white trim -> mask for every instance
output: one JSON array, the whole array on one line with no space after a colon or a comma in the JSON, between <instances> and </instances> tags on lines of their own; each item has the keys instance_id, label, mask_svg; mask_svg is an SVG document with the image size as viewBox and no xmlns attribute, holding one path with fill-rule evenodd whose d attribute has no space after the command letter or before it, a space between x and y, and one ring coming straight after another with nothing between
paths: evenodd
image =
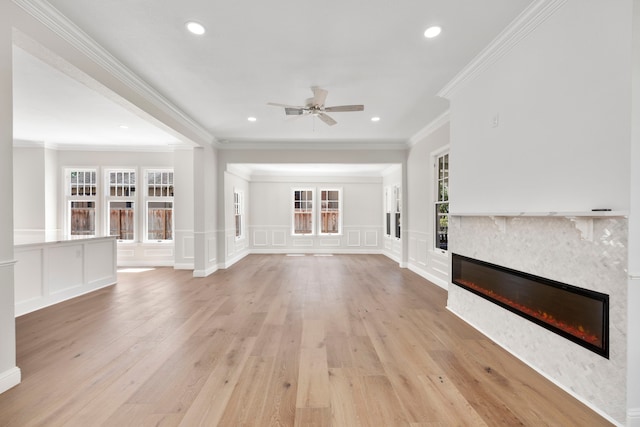
<instances>
[{"instance_id":1,"label":"white trim","mask_svg":"<svg viewBox=\"0 0 640 427\"><path fill-rule=\"evenodd\" d=\"M573 391L557 381L519 355L514 352L505 345L481 329L462 315L447 305L446 309L450 312L455 315L481 333L489 339L535 371L549 381L557 386L607 420L617 426L623 427L624 426L612 418L600 409Z\"/></svg>"},{"instance_id":2,"label":"white trim","mask_svg":"<svg viewBox=\"0 0 640 427\"><path fill-rule=\"evenodd\" d=\"M251 249L248 254L297 254L295 256L307 254L324 254L347 255L353 254L372 255L388 255L379 249L355 249L333 248L322 249L320 248L314 248L306 249L298 247L294 249L295 248L278 249L274 248L266 249Z\"/></svg>"},{"instance_id":3,"label":"white trim","mask_svg":"<svg viewBox=\"0 0 640 427\"><path fill-rule=\"evenodd\" d=\"M0 268L11 266L15 265L17 262L16 258L11 260L8 260L0 261Z\"/></svg>"},{"instance_id":4,"label":"white trim","mask_svg":"<svg viewBox=\"0 0 640 427\"><path fill-rule=\"evenodd\" d=\"M21 371L18 367L14 367L0 374L0 394L14 387L19 384L20 384L21 380Z\"/></svg>"},{"instance_id":5,"label":"white trim","mask_svg":"<svg viewBox=\"0 0 640 427\"><path fill-rule=\"evenodd\" d=\"M193 277L206 277L212 274L218 270L218 265L215 265L203 270L194 270L193 273Z\"/></svg>"},{"instance_id":6,"label":"white trim","mask_svg":"<svg viewBox=\"0 0 640 427\"><path fill-rule=\"evenodd\" d=\"M426 280L438 286L443 289L448 291L449 282L429 273L414 263L408 263L408 269L413 272L417 274Z\"/></svg>"},{"instance_id":7,"label":"white trim","mask_svg":"<svg viewBox=\"0 0 640 427\"><path fill-rule=\"evenodd\" d=\"M194 268L194 263L192 262L190 263L174 263L173 267L175 271L176 270L193 270Z\"/></svg>"},{"instance_id":8,"label":"white trim","mask_svg":"<svg viewBox=\"0 0 640 427\"><path fill-rule=\"evenodd\" d=\"M629 427L640 427L640 408L629 408L627 411L627 415L626 426Z\"/></svg>"},{"instance_id":9,"label":"white trim","mask_svg":"<svg viewBox=\"0 0 640 427\"><path fill-rule=\"evenodd\" d=\"M447 110L433 120L423 128L409 138L408 144L410 147L413 146L436 131L437 130L444 125L450 122L450 112L447 108Z\"/></svg>"},{"instance_id":10,"label":"white trim","mask_svg":"<svg viewBox=\"0 0 640 427\"><path fill-rule=\"evenodd\" d=\"M333 151L356 150L366 149L367 151L380 150L404 150L408 147L407 140L402 139L377 141L367 140L353 140L325 141L309 140L301 144L299 139L287 140L268 140L257 142L251 140L241 139L235 139L231 140L224 140L218 141L216 148L223 150L261 150L265 149L270 150L289 150L294 149L299 151L310 150L329 150Z\"/></svg>"},{"instance_id":11,"label":"white trim","mask_svg":"<svg viewBox=\"0 0 640 427\"><path fill-rule=\"evenodd\" d=\"M567 0L537 0L528 7L513 21L488 45L448 83L438 92L438 96L449 99L464 85L475 78L491 65L507 54L513 48L535 30L565 4Z\"/></svg>"},{"instance_id":12,"label":"white trim","mask_svg":"<svg viewBox=\"0 0 640 427\"><path fill-rule=\"evenodd\" d=\"M43 24L52 31L104 69L112 76L140 95L147 101L167 114L194 133L202 141L192 141L196 143L206 142L217 144L215 138L203 127L147 83L112 55L70 20L47 2L43 0L11 0L17 5Z\"/></svg>"}]
</instances>

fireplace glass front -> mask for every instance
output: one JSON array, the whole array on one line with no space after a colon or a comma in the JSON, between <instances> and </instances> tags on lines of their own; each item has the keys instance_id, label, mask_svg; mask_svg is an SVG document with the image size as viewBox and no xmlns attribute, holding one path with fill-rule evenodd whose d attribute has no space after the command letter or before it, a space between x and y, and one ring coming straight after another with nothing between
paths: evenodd
<instances>
[{"instance_id":1,"label":"fireplace glass front","mask_svg":"<svg viewBox=\"0 0 640 427\"><path fill-rule=\"evenodd\" d=\"M459 255L452 254L452 279L453 283L508 310L542 326L604 357L609 358L608 321L608 311L609 299L608 295L559 282Z\"/></svg>"}]
</instances>

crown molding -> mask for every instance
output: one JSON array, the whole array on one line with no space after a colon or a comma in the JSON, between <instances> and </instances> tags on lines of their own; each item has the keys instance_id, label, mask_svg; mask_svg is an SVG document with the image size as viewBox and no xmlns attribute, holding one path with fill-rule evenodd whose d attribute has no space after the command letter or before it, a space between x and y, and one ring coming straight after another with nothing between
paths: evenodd
<instances>
[{"instance_id":1,"label":"crown molding","mask_svg":"<svg viewBox=\"0 0 640 427\"><path fill-rule=\"evenodd\" d=\"M259 150L263 149L280 150L330 150L334 151L347 150L399 150L403 151L407 149L407 144L403 141L384 140L380 141L362 140L328 141L322 141L288 140L258 141L238 139L232 140L221 140L217 148L221 150Z\"/></svg>"},{"instance_id":2,"label":"crown molding","mask_svg":"<svg viewBox=\"0 0 640 427\"><path fill-rule=\"evenodd\" d=\"M487 68L505 55L551 16L567 2L567 0L538 0L534 2L517 17L486 47L460 72L438 92L438 96L449 99L454 95L456 91L483 72Z\"/></svg>"},{"instance_id":3,"label":"crown molding","mask_svg":"<svg viewBox=\"0 0 640 427\"><path fill-rule=\"evenodd\" d=\"M11 0L17 5L71 45L97 64L121 82L141 96L147 101L170 116L201 139L211 144L217 144L215 137L207 130L138 76L94 40L75 24L45 0Z\"/></svg>"},{"instance_id":4,"label":"crown molding","mask_svg":"<svg viewBox=\"0 0 640 427\"><path fill-rule=\"evenodd\" d=\"M450 112L447 108L447 110L441 114L432 121L427 125L415 134L409 139L408 144L410 147L413 146L423 139L427 137L441 127L446 124L450 121Z\"/></svg>"}]
</instances>

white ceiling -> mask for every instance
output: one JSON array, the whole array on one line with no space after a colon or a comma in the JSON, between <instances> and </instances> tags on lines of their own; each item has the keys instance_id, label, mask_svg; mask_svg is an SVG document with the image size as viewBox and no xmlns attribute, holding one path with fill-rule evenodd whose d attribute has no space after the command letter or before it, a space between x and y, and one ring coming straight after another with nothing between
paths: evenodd
<instances>
[{"instance_id":1,"label":"white ceiling","mask_svg":"<svg viewBox=\"0 0 640 427\"><path fill-rule=\"evenodd\" d=\"M48 0L61 13L222 143L286 143L337 142L403 144L448 109L448 102L436 94L533 0L410 0L399 2L372 0L365 2L334 0L313 3L294 0L213 2L204 0L166 1L149 0L123 1ZM15 138L61 144L111 144L164 145L178 143L176 137L161 130L92 89L16 47L14 56ZM287 120L282 109L266 105L268 101L302 106L315 84L329 91L326 105L365 104L364 112L331 113L339 123L331 128L312 116ZM184 23L195 19L208 29L202 37L186 33ZM444 28L439 38L425 39L422 32L433 24ZM377 124L370 121L373 115L382 118ZM250 115L258 119L253 123L246 121Z\"/></svg>"}]
</instances>

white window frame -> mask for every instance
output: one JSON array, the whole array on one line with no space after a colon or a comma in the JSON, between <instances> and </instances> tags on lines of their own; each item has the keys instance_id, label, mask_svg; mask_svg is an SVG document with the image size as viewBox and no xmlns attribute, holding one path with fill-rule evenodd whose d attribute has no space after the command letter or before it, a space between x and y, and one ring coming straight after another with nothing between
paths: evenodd
<instances>
[{"instance_id":1,"label":"white window frame","mask_svg":"<svg viewBox=\"0 0 640 427\"><path fill-rule=\"evenodd\" d=\"M64 167L65 185L65 235L72 239L74 236L93 237L98 235L100 217L99 213L100 207L98 202L100 194L98 167ZM76 202L85 203L93 203L93 234L72 234L72 204ZM72 173L83 173L83 181L87 181L84 177L86 173L92 174L93 180L87 186L85 182L82 186L77 183L73 184ZM95 191L90 191L91 194L85 194L91 187ZM77 194L80 187L82 187L82 194ZM73 187L76 187L76 194L73 194Z\"/></svg>"},{"instance_id":2,"label":"white window frame","mask_svg":"<svg viewBox=\"0 0 640 427\"><path fill-rule=\"evenodd\" d=\"M311 236L315 235L316 219L316 210L315 195L316 193L315 188L303 187L297 187L291 189L290 195L291 199L291 222L292 220L291 230L292 236ZM301 204L307 205L310 201L311 205L311 210L310 214L311 222L310 233L296 233L296 204L295 193L298 191L311 192L310 199L300 200Z\"/></svg>"},{"instance_id":3,"label":"white window frame","mask_svg":"<svg viewBox=\"0 0 640 427\"><path fill-rule=\"evenodd\" d=\"M392 236L399 240L401 239L401 222L402 200L401 189L399 185L393 185L393 191L394 213L392 224L393 224L393 231Z\"/></svg>"},{"instance_id":4,"label":"white window frame","mask_svg":"<svg viewBox=\"0 0 640 427\"><path fill-rule=\"evenodd\" d=\"M138 174L135 168L107 168L104 173L105 191L105 235L110 235L111 230L111 203L131 203L133 212L133 235L131 239L122 239L118 238L118 243L132 243L137 241L139 227L138 224L138 217L137 195L139 192L139 183ZM112 174L116 174L116 182L112 184L111 179ZM119 184L117 174L122 174L121 182ZM131 183L131 177L133 173L133 183ZM125 180L125 174L129 175ZM112 190L114 190L116 194L112 194ZM126 183L123 181L130 181Z\"/></svg>"},{"instance_id":5,"label":"white window frame","mask_svg":"<svg viewBox=\"0 0 640 427\"><path fill-rule=\"evenodd\" d=\"M447 217L447 222L450 226L450 214L438 214L440 205L446 204L448 212L450 200L449 195L450 171L450 153L449 146L447 146L431 154L434 168L433 180L434 179L432 202L433 210L433 243L434 251L443 254L448 254L448 229L446 234L447 238L447 249L442 248L440 244L440 237L438 225L441 216ZM447 161L447 166L446 173L441 176L439 168L440 160L446 157ZM446 196L440 193L440 187L441 181L447 188Z\"/></svg>"},{"instance_id":6,"label":"white window frame","mask_svg":"<svg viewBox=\"0 0 640 427\"><path fill-rule=\"evenodd\" d=\"M234 219L235 239L236 241L241 240L245 238L245 231L244 198L244 193L238 189L234 189L234 200L233 204L234 208Z\"/></svg>"},{"instance_id":7,"label":"white window frame","mask_svg":"<svg viewBox=\"0 0 640 427\"><path fill-rule=\"evenodd\" d=\"M318 207L318 235L326 236L329 235L342 235L343 231L342 225L343 223L343 189L340 187L328 187L324 188L318 188L318 196L319 200ZM329 201L328 199L327 203L336 202L338 203L338 225L337 223L338 231L336 232L323 232L322 227L322 215L326 208L323 205L324 201L322 198L322 192L338 192L338 197L337 201L333 200Z\"/></svg>"},{"instance_id":8,"label":"white window frame","mask_svg":"<svg viewBox=\"0 0 640 427\"><path fill-rule=\"evenodd\" d=\"M175 176L173 168L144 168L143 179L142 185L144 197L144 231L143 241L146 243L173 244L175 237L175 218L174 220L175 206L173 191L175 188ZM150 204L155 202L164 203L171 203L171 209L172 213L171 222L171 239L149 239L149 208ZM166 184L159 183L158 185L153 185L155 195L149 196L149 176L152 172L153 174L162 173L169 173ZM160 194L156 195L158 188ZM163 187L166 187L166 191L163 191Z\"/></svg>"},{"instance_id":9,"label":"white window frame","mask_svg":"<svg viewBox=\"0 0 640 427\"><path fill-rule=\"evenodd\" d=\"M384 188L384 211L383 215L384 215L383 219L384 227L384 235L390 238L392 235L392 224L393 222L391 216L392 196L392 189L389 185Z\"/></svg>"}]
</instances>

